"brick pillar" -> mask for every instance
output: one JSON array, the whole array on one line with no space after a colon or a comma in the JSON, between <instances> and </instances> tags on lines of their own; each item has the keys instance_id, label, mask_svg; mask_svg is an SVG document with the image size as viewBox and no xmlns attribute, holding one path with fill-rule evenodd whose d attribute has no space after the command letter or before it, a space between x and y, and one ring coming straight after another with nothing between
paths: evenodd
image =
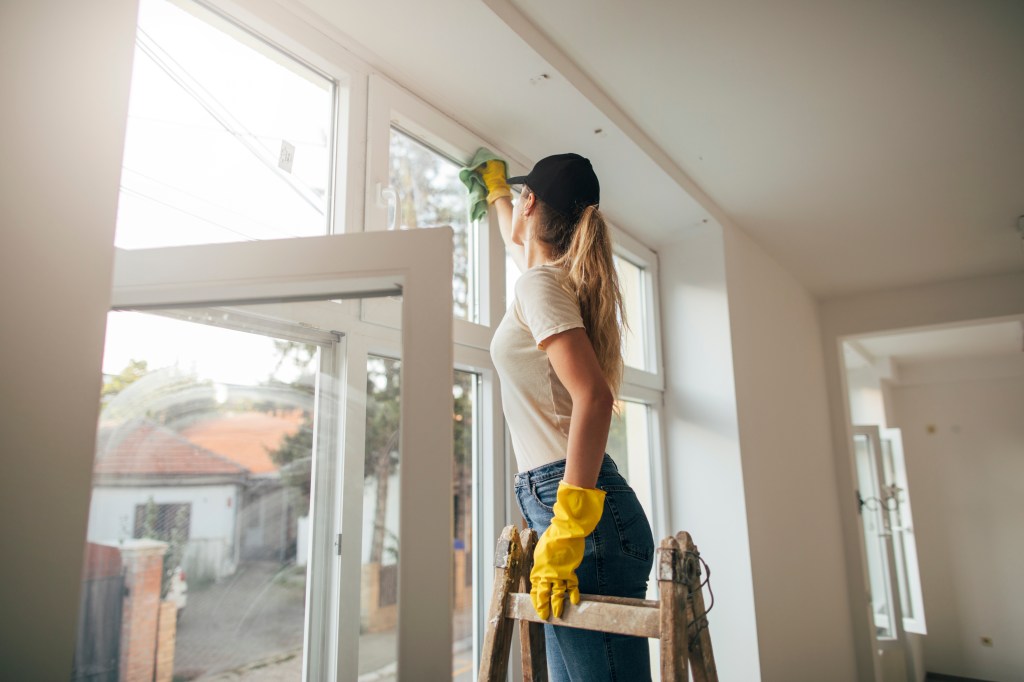
<instances>
[{"instance_id":1,"label":"brick pillar","mask_svg":"<svg viewBox=\"0 0 1024 682\"><path fill-rule=\"evenodd\" d=\"M154 682L173 682L173 675L176 635L177 611L177 603L170 601L163 601L160 605L158 625L158 632L156 658L156 668Z\"/></svg>"},{"instance_id":2,"label":"brick pillar","mask_svg":"<svg viewBox=\"0 0 1024 682\"><path fill-rule=\"evenodd\" d=\"M161 600L161 581L163 569L163 558L168 548L168 543L151 540L128 540L121 547L123 562L126 569L126 583L127 595L124 601L122 621L120 662L120 682L152 682L155 672L158 626Z\"/></svg>"}]
</instances>

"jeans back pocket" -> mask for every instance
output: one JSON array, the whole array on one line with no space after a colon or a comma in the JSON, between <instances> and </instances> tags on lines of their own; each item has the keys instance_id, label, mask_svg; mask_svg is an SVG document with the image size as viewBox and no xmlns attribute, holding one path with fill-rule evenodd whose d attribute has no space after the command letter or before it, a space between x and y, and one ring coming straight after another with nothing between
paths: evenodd
<instances>
[{"instance_id":1,"label":"jeans back pocket","mask_svg":"<svg viewBox=\"0 0 1024 682\"><path fill-rule=\"evenodd\" d=\"M654 549L653 535L649 521L633 489L627 485L605 485L600 487L606 492L605 504L607 513L612 515L623 553L645 562L652 560Z\"/></svg>"}]
</instances>

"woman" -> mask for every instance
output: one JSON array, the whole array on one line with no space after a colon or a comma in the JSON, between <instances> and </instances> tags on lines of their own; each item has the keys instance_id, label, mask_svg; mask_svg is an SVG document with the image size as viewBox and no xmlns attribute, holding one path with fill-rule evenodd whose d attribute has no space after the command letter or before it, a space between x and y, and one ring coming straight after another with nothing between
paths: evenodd
<instances>
[{"instance_id":1,"label":"woman","mask_svg":"<svg viewBox=\"0 0 1024 682\"><path fill-rule=\"evenodd\" d=\"M589 160L573 153L542 158L527 176L505 180L505 163L491 160L479 169L488 191L488 202L496 208L503 240L522 274L515 286L515 298L494 335L490 350L501 381L503 405L520 471L516 477L516 496L528 526L542 533L534 555L531 598L540 617L561 616L566 598L577 605L580 593L644 598L655 550L650 525L636 497L605 451L616 394L622 377L621 336L622 302L607 228L598 209L599 184ZM649 646L645 639L544 624L549 675L552 681L650 680ZM524 184L521 196L513 210L509 184Z\"/></svg>"}]
</instances>

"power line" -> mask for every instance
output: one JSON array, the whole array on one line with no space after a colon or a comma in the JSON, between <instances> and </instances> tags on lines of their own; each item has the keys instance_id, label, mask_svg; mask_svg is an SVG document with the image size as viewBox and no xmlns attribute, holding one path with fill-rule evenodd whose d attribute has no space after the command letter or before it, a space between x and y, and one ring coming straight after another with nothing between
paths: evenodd
<instances>
[{"instance_id":1,"label":"power line","mask_svg":"<svg viewBox=\"0 0 1024 682\"><path fill-rule=\"evenodd\" d=\"M251 141L256 138L218 100L165 50L139 26L136 43L141 52L147 56L221 125L230 134L234 137L273 173L287 184L318 212L324 214L324 209L320 197L289 174L283 173L274 160L269 150Z\"/></svg>"},{"instance_id":2,"label":"power line","mask_svg":"<svg viewBox=\"0 0 1024 682\"><path fill-rule=\"evenodd\" d=\"M278 231L287 236L297 237L305 236L299 233L282 230L280 226L266 223L256 219L242 212L224 205L214 202L207 198L197 195L186 190L132 168L125 166L124 170L135 174L152 182L168 188L173 191L178 192L195 200L226 212L232 213L247 220L252 223L273 231ZM142 197L149 198L155 201L160 201L136 189L130 190ZM127 190L127 186L122 183L121 188ZM182 208L183 212L189 213Z\"/></svg>"}]
</instances>

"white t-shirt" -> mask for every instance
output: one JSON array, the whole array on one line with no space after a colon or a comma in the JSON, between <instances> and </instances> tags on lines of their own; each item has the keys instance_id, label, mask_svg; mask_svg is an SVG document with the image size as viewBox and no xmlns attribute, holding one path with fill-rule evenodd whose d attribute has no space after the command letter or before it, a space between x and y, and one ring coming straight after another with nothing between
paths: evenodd
<instances>
[{"instance_id":1,"label":"white t-shirt","mask_svg":"<svg viewBox=\"0 0 1024 682\"><path fill-rule=\"evenodd\" d=\"M566 458L572 403L570 395L555 373L543 348L543 342L555 334L584 326L578 301L560 285L568 273L560 267L543 265L531 268L521 275L515 286L515 297L494 335L490 348L493 361L500 378L503 406L520 472Z\"/></svg>"}]
</instances>

